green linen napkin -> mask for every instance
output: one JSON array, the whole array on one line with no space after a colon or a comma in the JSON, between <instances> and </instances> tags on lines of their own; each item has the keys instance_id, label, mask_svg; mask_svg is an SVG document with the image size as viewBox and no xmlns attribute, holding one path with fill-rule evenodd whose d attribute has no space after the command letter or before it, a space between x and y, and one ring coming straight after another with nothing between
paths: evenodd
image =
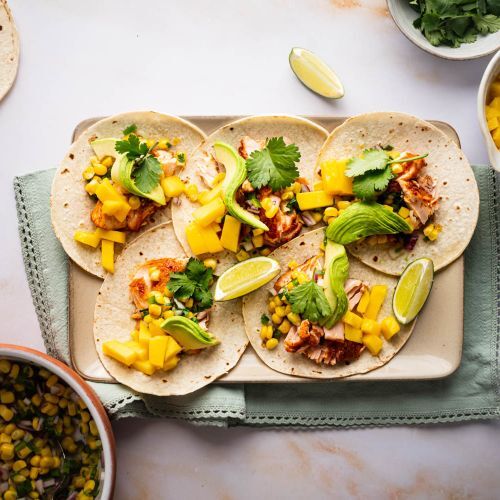
<instances>
[{"instance_id":1,"label":"green linen napkin","mask_svg":"<svg viewBox=\"0 0 500 500\"><path fill-rule=\"evenodd\" d=\"M147 416L185 419L193 423L210 425L299 426L327 427L332 426L362 426L448 422L499 417L500 412L499 341L500 298L500 232L498 194L499 175L485 167L474 167L481 195L480 219L474 237L465 254L465 277L464 344L461 367L452 375L444 379L414 382L331 382L308 384L282 384L212 385L189 396L164 398L141 395L118 384L91 383L112 417ZM15 178L14 183L21 243L27 276L45 345L49 354L69 363L68 333L67 258L51 228L49 206L50 188L54 170L47 170Z\"/></svg>"}]
</instances>

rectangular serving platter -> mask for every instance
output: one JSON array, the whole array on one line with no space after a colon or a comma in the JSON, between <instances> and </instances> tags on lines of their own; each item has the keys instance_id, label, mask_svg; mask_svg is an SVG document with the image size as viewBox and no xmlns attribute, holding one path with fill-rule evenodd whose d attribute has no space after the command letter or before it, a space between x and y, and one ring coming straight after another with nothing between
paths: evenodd
<instances>
[{"instance_id":1,"label":"rectangular serving platter","mask_svg":"<svg viewBox=\"0 0 500 500\"><path fill-rule=\"evenodd\" d=\"M410 380L443 378L454 372L460 364L463 340L463 275L464 267L463 256L437 273L429 300L419 317L413 333L401 351L387 364L368 373L335 380L335 382L363 380ZM100 361L95 348L92 329L95 300L102 281L69 261L69 334L71 361L73 368L86 380L108 383L115 383L114 379L107 373ZM276 372L264 364L249 345L236 367L215 383L259 383L314 382L315 379L294 377ZM192 122L208 134L219 127L239 117L235 116L185 116ZM347 117L309 117L330 131L345 121ZM453 140L460 144L456 131L447 122L431 121ZM96 122L99 118L92 118L83 121L74 129L73 141L89 126Z\"/></svg>"}]
</instances>

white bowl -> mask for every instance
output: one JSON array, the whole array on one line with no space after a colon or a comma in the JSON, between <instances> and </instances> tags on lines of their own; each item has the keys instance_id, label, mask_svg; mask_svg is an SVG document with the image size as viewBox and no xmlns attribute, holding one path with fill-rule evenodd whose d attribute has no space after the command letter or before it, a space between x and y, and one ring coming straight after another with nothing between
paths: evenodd
<instances>
[{"instance_id":1,"label":"white bowl","mask_svg":"<svg viewBox=\"0 0 500 500\"><path fill-rule=\"evenodd\" d=\"M104 464L104 477L101 484L98 500L109 500L113 498L116 470L115 443L111 425L105 410L97 396L87 383L73 370L61 362L41 352L25 347L0 343L0 359L5 359L37 365L42 367L55 374L65 382L82 398L97 426L102 445Z\"/></svg>"},{"instance_id":2,"label":"white bowl","mask_svg":"<svg viewBox=\"0 0 500 500\"><path fill-rule=\"evenodd\" d=\"M500 49L489 63L483 75L478 91L477 104L478 118L481 130L485 140L489 158L491 164L495 170L500 171L500 153L492 138L490 131L488 129L485 113L485 108L488 91L491 83L500 73Z\"/></svg>"},{"instance_id":3,"label":"white bowl","mask_svg":"<svg viewBox=\"0 0 500 500\"><path fill-rule=\"evenodd\" d=\"M472 59L482 57L496 51L500 48L500 31L486 36L478 36L477 42L462 45L456 48L445 46L440 46L436 47L431 44L420 31L413 26L414 20L418 17L418 13L409 5L409 0L387 0L387 5L390 13L401 32L412 42L422 49L436 56L453 60L461 60Z\"/></svg>"}]
</instances>

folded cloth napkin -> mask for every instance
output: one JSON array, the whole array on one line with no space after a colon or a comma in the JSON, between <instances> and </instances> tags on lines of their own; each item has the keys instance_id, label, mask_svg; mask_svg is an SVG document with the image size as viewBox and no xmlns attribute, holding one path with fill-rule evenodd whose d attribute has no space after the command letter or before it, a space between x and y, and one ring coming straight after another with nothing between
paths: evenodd
<instances>
[{"instance_id":1,"label":"folded cloth napkin","mask_svg":"<svg viewBox=\"0 0 500 500\"><path fill-rule=\"evenodd\" d=\"M415 424L494 418L500 415L499 344L500 296L500 232L498 194L499 175L485 167L474 167L481 197L480 217L474 237L465 254L464 342L461 366L455 373L444 379L425 381L344 382L304 384L258 384L234 385L214 384L191 395L180 397L155 397L138 394L119 384L90 383L113 418L133 416L177 418L204 425L312 426L316 427ZM67 257L52 231L49 206L50 190L54 170L46 170L15 178L14 183L21 243L27 276L42 334L48 353L70 364L68 341Z\"/></svg>"}]
</instances>

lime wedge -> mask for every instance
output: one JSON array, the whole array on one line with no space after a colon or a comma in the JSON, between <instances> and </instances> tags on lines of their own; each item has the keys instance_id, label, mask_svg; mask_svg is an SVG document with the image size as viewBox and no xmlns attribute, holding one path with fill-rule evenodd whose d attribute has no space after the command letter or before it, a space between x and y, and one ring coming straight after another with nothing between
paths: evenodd
<instances>
[{"instance_id":1,"label":"lime wedge","mask_svg":"<svg viewBox=\"0 0 500 500\"><path fill-rule=\"evenodd\" d=\"M402 324L407 324L415 318L424 305L432 288L434 271L433 261L428 258L420 258L410 263L403 272L398 281L393 298L393 310L397 320Z\"/></svg>"},{"instance_id":2,"label":"lime wedge","mask_svg":"<svg viewBox=\"0 0 500 500\"><path fill-rule=\"evenodd\" d=\"M292 70L299 80L307 87L311 90L324 97L331 98L340 98L344 96L344 89L342 84L336 74L317 56L313 53L305 49L296 47L291 50L289 57L289 62Z\"/></svg>"},{"instance_id":3,"label":"lime wedge","mask_svg":"<svg viewBox=\"0 0 500 500\"><path fill-rule=\"evenodd\" d=\"M220 277L217 282L214 297L215 301L224 301L233 299L247 294L259 288L274 278L280 271L280 267L277 261L267 257L256 257L244 261L226 270Z\"/></svg>"}]
</instances>

